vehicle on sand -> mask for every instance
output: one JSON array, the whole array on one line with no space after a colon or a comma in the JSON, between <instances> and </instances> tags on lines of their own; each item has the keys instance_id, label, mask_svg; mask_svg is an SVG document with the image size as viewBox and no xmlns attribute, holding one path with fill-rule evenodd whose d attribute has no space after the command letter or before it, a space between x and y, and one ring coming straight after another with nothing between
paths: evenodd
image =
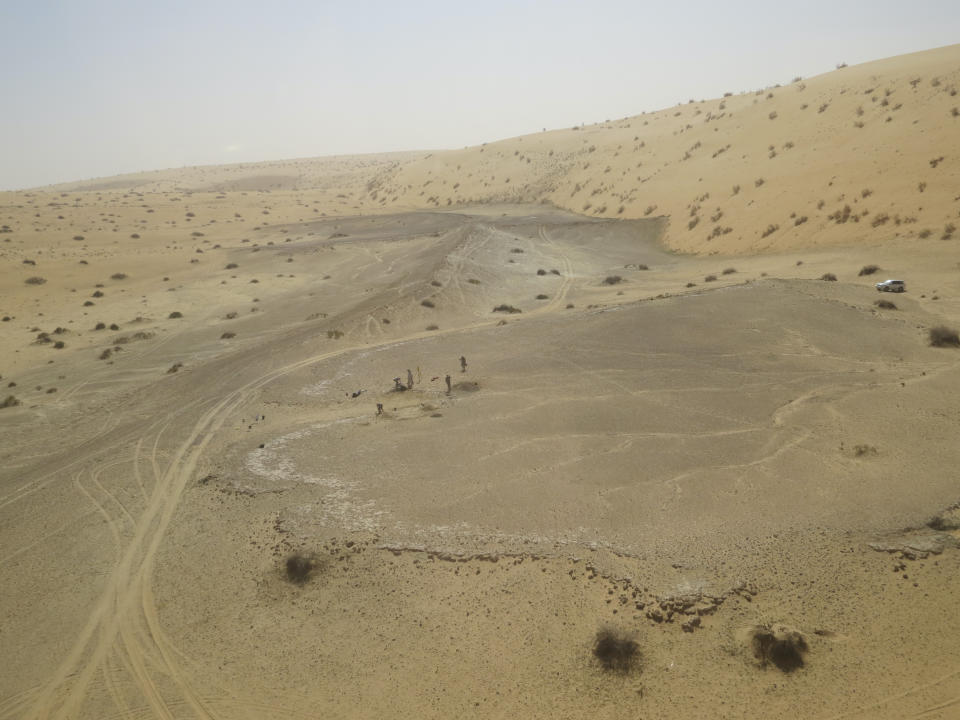
<instances>
[{"instance_id":1,"label":"vehicle on sand","mask_svg":"<svg viewBox=\"0 0 960 720\"><path fill-rule=\"evenodd\" d=\"M905 284L904 280L888 279L877 283L875 286L878 291L887 292L905 292Z\"/></svg>"}]
</instances>

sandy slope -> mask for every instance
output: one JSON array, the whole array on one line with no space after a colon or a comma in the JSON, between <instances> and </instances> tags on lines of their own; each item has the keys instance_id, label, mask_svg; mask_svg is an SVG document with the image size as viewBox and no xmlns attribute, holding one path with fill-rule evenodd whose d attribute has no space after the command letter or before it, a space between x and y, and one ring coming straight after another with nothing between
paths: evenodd
<instances>
[{"instance_id":1,"label":"sandy slope","mask_svg":"<svg viewBox=\"0 0 960 720\"><path fill-rule=\"evenodd\" d=\"M679 717L951 718L960 706L957 446L960 351L927 345L929 327L960 324L960 279L953 243L939 238L957 208L950 89L958 80L956 47L841 70L759 95L738 95L611 123L432 155L325 159L171 171L2 195L0 248L1 383L21 404L0 409L0 647L0 718L549 717ZM802 632L809 646L804 667L788 674L753 657L747 633L765 623L784 623ZM596 632L608 625L636 638L641 662L626 674L605 671L590 651ZM910 291L879 309L873 282L887 276L906 277ZM289 583L284 562L294 552L313 563L307 583ZM706 240L717 206L734 231ZM846 224L824 219L842 202L852 205ZM392 390L410 368L413 389ZM692 201L701 223L687 230ZM769 222L782 228L759 240Z\"/></svg>"}]
</instances>

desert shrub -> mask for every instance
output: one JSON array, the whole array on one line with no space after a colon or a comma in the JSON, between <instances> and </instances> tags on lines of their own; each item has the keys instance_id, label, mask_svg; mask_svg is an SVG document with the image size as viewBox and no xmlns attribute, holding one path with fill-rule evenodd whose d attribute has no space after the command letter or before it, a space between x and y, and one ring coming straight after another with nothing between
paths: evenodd
<instances>
[{"instance_id":1,"label":"desert shrub","mask_svg":"<svg viewBox=\"0 0 960 720\"><path fill-rule=\"evenodd\" d=\"M740 189L740 185L733 185L732 188L732 193L733 195L737 195L739 193Z\"/></svg>"},{"instance_id":2,"label":"desert shrub","mask_svg":"<svg viewBox=\"0 0 960 720\"><path fill-rule=\"evenodd\" d=\"M499 312L511 314L521 313L523 311L508 304L502 304L493 308L492 312Z\"/></svg>"},{"instance_id":3,"label":"desert shrub","mask_svg":"<svg viewBox=\"0 0 960 720\"><path fill-rule=\"evenodd\" d=\"M945 326L937 326L929 329L929 341L931 346L936 347L960 347L960 337L957 330L949 328Z\"/></svg>"},{"instance_id":4,"label":"desert shrub","mask_svg":"<svg viewBox=\"0 0 960 720\"><path fill-rule=\"evenodd\" d=\"M725 268L722 272L723 275L727 275L737 273L736 269L732 267L727 267L729 268Z\"/></svg>"},{"instance_id":5,"label":"desert shrub","mask_svg":"<svg viewBox=\"0 0 960 720\"><path fill-rule=\"evenodd\" d=\"M106 326L104 322L99 322L95 324L94 330L102 330L106 329Z\"/></svg>"},{"instance_id":6,"label":"desert shrub","mask_svg":"<svg viewBox=\"0 0 960 720\"><path fill-rule=\"evenodd\" d=\"M541 293L536 296L537 301L538 300L545 300L549 298L549 296Z\"/></svg>"},{"instance_id":7,"label":"desert shrub","mask_svg":"<svg viewBox=\"0 0 960 720\"><path fill-rule=\"evenodd\" d=\"M711 282L716 281L717 277L713 274L708 275L704 277L704 282Z\"/></svg>"},{"instance_id":8,"label":"desert shrub","mask_svg":"<svg viewBox=\"0 0 960 720\"><path fill-rule=\"evenodd\" d=\"M26 279L24 284L35 285L41 285L46 283L46 279L42 277L34 276Z\"/></svg>"},{"instance_id":9,"label":"desert shrub","mask_svg":"<svg viewBox=\"0 0 960 720\"><path fill-rule=\"evenodd\" d=\"M113 352L111 348L105 348L99 356L99 360L106 360L110 358Z\"/></svg>"},{"instance_id":10,"label":"desert shrub","mask_svg":"<svg viewBox=\"0 0 960 720\"><path fill-rule=\"evenodd\" d=\"M82 241L84 240L84 236L80 235L75 235L77 236L73 236L73 240L76 241Z\"/></svg>"},{"instance_id":11,"label":"desert shrub","mask_svg":"<svg viewBox=\"0 0 960 720\"><path fill-rule=\"evenodd\" d=\"M338 339L344 335L344 333L337 329L332 330L327 330L326 334L329 339Z\"/></svg>"},{"instance_id":12,"label":"desert shrub","mask_svg":"<svg viewBox=\"0 0 960 720\"><path fill-rule=\"evenodd\" d=\"M932 233L933 232L929 229L923 229L918 233L918 237L922 239L925 239L929 237Z\"/></svg>"},{"instance_id":13,"label":"desert shrub","mask_svg":"<svg viewBox=\"0 0 960 720\"><path fill-rule=\"evenodd\" d=\"M300 585L305 584L310 578L317 565L313 558L300 553L292 553L284 560L284 571L285 577L289 582Z\"/></svg>"},{"instance_id":14,"label":"desert shrub","mask_svg":"<svg viewBox=\"0 0 960 720\"><path fill-rule=\"evenodd\" d=\"M130 236L131 239L140 239L141 236L137 233L132 233Z\"/></svg>"},{"instance_id":15,"label":"desert shrub","mask_svg":"<svg viewBox=\"0 0 960 720\"><path fill-rule=\"evenodd\" d=\"M14 407L20 405L20 401L16 397L12 395L8 395L4 401L0 404L0 408L7 408Z\"/></svg>"},{"instance_id":16,"label":"desert shrub","mask_svg":"<svg viewBox=\"0 0 960 720\"><path fill-rule=\"evenodd\" d=\"M837 281L837 276L834 274L829 272L824 274L820 278L820 280L827 281Z\"/></svg>"},{"instance_id":17,"label":"desert shrub","mask_svg":"<svg viewBox=\"0 0 960 720\"><path fill-rule=\"evenodd\" d=\"M576 306L572 303L568 303L565 307L565 309L572 309Z\"/></svg>"},{"instance_id":18,"label":"desert shrub","mask_svg":"<svg viewBox=\"0 0 960 720\"><path fill-rule=\"evenodd\" d=\"M179 369L183 367L183 363L179 362L175 362L167 371L167 374L172 374L178 372Z\"/></svg>"},{"instance_id":19,"label":"desert shrub","mask_svg":"<svg viewBox=\"0 0 960 720\"><path fill-rule=\"evenodd\" d=\"M439 326L435 324L430 324L432 325L428 325L425 329L427 331L434 331L439 330Z\"/></svg>"},{"instance_id":20,"label":"desert shrub","mask_svg":"<svg viewBox=\"0 0 960 720\"><path fill-rule=\"evenodd\" d=\"M480 284L480 280L474 278L470 278L466 281L471 284Z\"/></svg>"},{"instance_id":21,"label":"desert shrub","mask_svg":"<svg viewBox=\"0 0 960 720\"><path fill-rule=\"evenodd\" d=\"M120 326L115 323L114 323L109 326L110 331L117 331L121 328L118 327Z\"/></svg>"},{"instance_id":22,"label":"desert shrub","mask_svg":"<svg viewBox=\"0 0 960 720\"><path fill-rule=\"evenodd\" d=\"M235 337L236 333L228 331L222 334L220 339L231 339Z\"/></svg>"},{"instance_id":23,"label":"desert shrub","mask_svg":"<svg viewBox=\"0 0 960 720\"><path fill-rule=\"evenodd\" d=\"M802 667L804 663L804 656L808 650L808 645L801 632L782 626L764 626L756 626L750 633L750 641L754 656L765 666L771 663L784 672L790 672Z\"/></svg>"},{"instance_id":24,"label":"desert shrub","mask_svg":"<svg viewBox=\"0 0 960 720\"><path fill-rule=\"evenodd\" d=\"M880 269L877 265L871 264L862 267L858 273L858 276L866 276L871 275L877 272Z\"/></svg>"},{"instance_id":25,"label":"desert shrub","mask_svg":"<svg viewBox=\"0 0 960 720\"><path fill-rule=\"evenodd\" d=\"M882 309L892 310L896 310L897 306L892 302L888 300L878 300L874 302L874 305Z\"/></svg>"},{"instance_id":26,"label":"desert shrub","mask_svg":"<svg viewBox=\"0 0 960 720\"><path fill-rule=\"evenodd\" d=\"M685 287L688 288L696 287L696 283L692 282L687 282L689 283L686 283Z\"/></svg>"},{"instance_id":27,"label":"desert shrub","mask_svg":"<svg viewBox=\"0 0 960 720\"><path fill-rule=\"evenodd\" d=\"M420 302L421 306L423 306L429 308L433 308L436 306L435 305L432 300L426 299Z\"/></svg>"},{"instance_id":28,"label":"desert shrub","mask_svg":"<svg viewBox=\"0 0 960 720\"><path fill-rule=\"evenodd\" d=\"M536 274L539 276L543 276L547 274L545 269L538 269Z\"/></svg>"},{"instance_id":29,"label":"desert shrub","mask_svg":"<svg viewBox=\"0 0 960 720\"><path fill-rule=\"evenodd\" d=\"M932 517L926 524L928 528L941 532L948 531L952 531L960 529L960 519L955 519L943 514Z\"/></svg>"},{"instance_id":30,"label":"desert shrub","mask_svg":"<svg viewBox=\"0 0 960 720\"><path fill-rule=\"evenodd\" d=\"M766 181L761 177L762 178L757 178L755 181L755 187L759 187L763 185Z\"/></svg>"},{"instance_id":31,"label":"desert shrub","mask_svg":"<svg viewBox=\"0 0 960 720\"><path fill-rule=\"evenodd\" d=\"M768 118L771 120L775 120L778 116L777 111L773 111L769 113Z\"/></svg>"},{"instance_id":32,"label":"desert shrub","mask_svg":"<svg viewBox=\"0 0 960 720\"><path fill-rule=\"evenodd\" d=\"M93 306L95 303L92 302L94 301L88 300L84 302L83 305L85 307Z\"/></svg>"},{"instance_id":33,"label":"desert shrub","mask_svg":"<svg viewBox=\"0 0 960 720\"><path fill-rule=\"evenodd\" d=\"M761 238L765 238L775 232L779 229L779 225L775 224L770 224L761 234Z\"/></svg>"},{"instance_id":34,"label":"desert shrub","mask_svg":"<svg viewBox=\"0 0 960 720\"><path fill-rule=\"evenodd\" d=\"M592 650L593 655L600 663L602 668L606 671L621 673L629 673L639 665L640 659L639 645L633 637L625 631L615 627L603 627L596 633Z\"/></svg>"},{"instance_id":35,"label":"desert shrub","mask_svg":"<svg viewBox=\"0 0 960 720\"><path fill-rule=\"evenodd\" d=\"M432 282L431 280L431 285L437 287L442 287L442 285L439 281L435 280L433 280Z\"/></svg>"},{"instance_id":36,"label":"desert shrub","mask_svg":"<svg viewBox=\"0 0 960 720\"><path fill-rule=\"evenodd\" d=\"M226 270L234 269L238 268L238 264L236 263L228 263L225 267Z\"/></svg>"},{"instance_id":37,"label":"desert shrub","mask_svg":"<svg viewBox=\"0 0 960 720\"><path fill-rule=\"evenodd\" d=\"M520 254L524 253L524 250L520 248L512 248L510 252L516 254Z\"/></svg>"},{"instance_id":38,"label":"desert shrub","mask_svg":"<svg viewBox=\"0 0 960 720\"><path fill-rule=\"evenodd\" d=\"M56 341L53 346L56 349L62 349L65 347L65 343L62 341Z\"/></svg>"},{"instance_id":39,"label":"desert shrub","mask_svg":"<svg viewBox=\"0 0 960 720\"><path fill-rule=\"evenodd\" d=\"M111 275L111 279L116 280L122 280L127 278L128 277L125 273L119 272Z\"/></svg>"},{"instance_id":40,"label":"desert shrub","mask_svg":"<svg viewBox=\"0 0 960 720\"><path fill-rule=\"evenodd\" d=\"M182 318L183 316L181 312L177 311L174 311L169 314L168 318L171 319L175 319Z\"/></svg>"},{"instance_id":41,"label":"desert shrub","mask_svg":"<svg viewBox=\"0 0 960 720\"><path fill-rule=\"evenodd\" d=\"M655 211L657 206L655 205L650 205L645 208L644 212L644 216L648 216Z\"/></svg>"},{"instance_id":42,"label":"desert shrub","mask_svg":"<svg viewBox=\"0 0 960 720\"><path fill-rule=\"evenodd\" d=\"M609 285L614 285L618 284L623 281L622 277L618 275L612 275L606 277L603 282L604 284Z\"/></svg>"}]
</instances>

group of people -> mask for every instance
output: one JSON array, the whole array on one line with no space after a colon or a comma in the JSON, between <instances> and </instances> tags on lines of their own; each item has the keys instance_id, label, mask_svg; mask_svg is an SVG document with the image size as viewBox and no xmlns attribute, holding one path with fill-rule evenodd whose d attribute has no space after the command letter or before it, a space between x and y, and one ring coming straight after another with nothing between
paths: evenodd
<instances>
[{"instance_id":1,"label":"group of people","mask_svg":"<svg viewBox=\"0 0 960 720\"><path fill-rule=\"evenodd\" d=\"M406 385L402 381L402 376L393 377L394 387L394 391L404 392L413 388L414 384L414 379L412 369L406 369ZM452 390L452 379L450 374L446 374L444 379L446 384L448 395ZM462 373L466 371L468 365L465 356L461 355L459 359ZM376 415L379 416L383 414L383 404L379 402L376 405ZM421 370L418 365L417 370L417 381L422 382ZM431 382L438 380L440 376L435 376L431 378ZM357 391L352 397L356 397L363 391Z\"/></svg>"}]
</instances>

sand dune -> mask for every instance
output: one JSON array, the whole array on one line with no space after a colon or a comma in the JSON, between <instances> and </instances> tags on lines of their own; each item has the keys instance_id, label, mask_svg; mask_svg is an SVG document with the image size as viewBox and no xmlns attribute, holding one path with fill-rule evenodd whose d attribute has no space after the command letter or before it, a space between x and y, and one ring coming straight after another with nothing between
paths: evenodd
<instances>
[{"instance_id":1,"label":"sand dune","mask_svg":"<svg viewBox=\"0 0 960 720\"><path fill-rule=\"evenodd\" d=\"M169 170L0 195L0 340L3 344L0 468L1 718L550 717L954 718L960 697L957 447L960 349L930 346L930 328L960 326L960 279L955 250L959 184L954 85L960 85L960 45L849 68L785 85L575 129L552 131L456 151L315 159ZM890 276L907 280L905 295L880 295L873 283ZM597 636L627 643L597 653Z\"/></svg>"}]
</instances>

